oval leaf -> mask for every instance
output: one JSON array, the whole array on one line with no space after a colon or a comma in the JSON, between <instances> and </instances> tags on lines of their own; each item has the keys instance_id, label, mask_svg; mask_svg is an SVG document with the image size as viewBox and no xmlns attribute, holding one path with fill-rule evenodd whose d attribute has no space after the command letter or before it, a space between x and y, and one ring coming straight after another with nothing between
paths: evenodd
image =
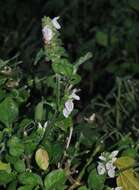
<instances>
[{"instance_id":1,"label":"oval leaf","mask_svg":"<svg viewBox=\"0 0 139 190\"><path fill-rule=\"evenodd\" d=\"M17 105L13 100L12 98L8 97L5 99L0 104L0 121L4 124L5 124L6 127L10 127L13 122L14 122L18 115L18 109Z\"/></svg>"},{"instance_id":2,"label":"oval leaf","mask_svg":"<svg viewBox=\"0 0 139 190\"><path fill-rule=\"evenodd\" d=\"M47 170L47 169L49 165L49 157L47 151L41 148L37 150L35 155L35 159L38 166L43 170Z\"/></svg>"},{"instance_id":3,"label":"oval leaf","mask_svg":"<svg viewBox=\"0 0 139 190\"><path fill-rule=\"evenodd\" d=\"M59 187L60 187L65 183L66 179L66 175L65 171L61 169L56 169L58 170L55 170L49 173L45 178L44 182L46 190L53 190L58 188Z\"/></svg>"}]
</instances>

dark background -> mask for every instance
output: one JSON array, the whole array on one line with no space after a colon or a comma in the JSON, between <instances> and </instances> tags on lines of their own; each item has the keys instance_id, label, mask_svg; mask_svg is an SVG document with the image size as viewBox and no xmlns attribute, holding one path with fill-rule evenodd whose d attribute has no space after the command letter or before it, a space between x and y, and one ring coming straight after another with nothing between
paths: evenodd
<instances>
[{"instance_id":1,"label":"dark background","mask_svg":"<svg viewBox=\"0 0 139 190\"><path fill-rule=\"evenodd\" d=\"M99 93L103 95L107 94L114 84L116 77L126 77L130 76L137 79L139 72L139 57L138 53L139 27L138 21L139 5L139 0L57 0L6 0L4 1L0 0L0 55L1 59L8 59L18 55L18 59L22 61L21 68L28 73L32 72L33 64L34 59L39 49L43 46L41 30L41 19L44 15L49 16L52 18L56 16L60 16L60 22L62 26L61 35L64 45L70 55L71 61L75 61L79 57L89 51L93 53L93 58L82 66L80 70L80 73L83 79L81 83L82 95L85 99L87 89L87 100L92 97L92 95Z\"/></svg>"}]
</instances>

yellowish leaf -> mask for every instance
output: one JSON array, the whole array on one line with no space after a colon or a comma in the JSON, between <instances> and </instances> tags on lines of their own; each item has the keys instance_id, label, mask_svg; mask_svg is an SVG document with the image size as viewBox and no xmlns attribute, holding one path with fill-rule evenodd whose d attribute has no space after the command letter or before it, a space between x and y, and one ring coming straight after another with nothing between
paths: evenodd
<instances>
[{"instance_id":1,"label":"yellowish leaf","mask_svg":"<svg viewBox=\"0 0 139 190\"><path fill-rule=\"evenodd\" d=\"M9 163L5 163L1 161L0 162L0 170L7 171L9 174L11 172L11 168Z\"/></svg>"},{"instance_id":2,"label":"yellowish leaf","mask_svg":"<svg viewBox=\"0 0 139 190\"><path fill-rule=\"evenodd\" d=\"M43 170L47 170L47 169L49 165L49 157L47 151L42 148L40 148L36 151L35 158L36 162L39 167Z\"/></svg>"},{"instance_id":3,"label":"yellowish leaf","mask_svg":"<svg viewBox=\"0 0 139 190\"><path fill-rule=\"evenodd\" d=\"M117 186L121 186L123 189L124 190L139 190L139 179L135 172L134 173L134 169L131 167L133 167L135 163L135 160L129 157L121 157L116 160L115 164L120 171L120 173L118 177L117 178Z\"/></svg>"}]
</instances>

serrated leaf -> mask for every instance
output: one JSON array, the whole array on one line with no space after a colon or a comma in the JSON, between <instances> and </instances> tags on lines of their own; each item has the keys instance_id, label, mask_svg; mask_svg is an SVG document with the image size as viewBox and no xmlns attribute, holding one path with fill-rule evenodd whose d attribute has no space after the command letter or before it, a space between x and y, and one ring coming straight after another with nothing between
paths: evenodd
<instances>
[{"instance_id":1,"label":"serrated leaf","mask_svg":"<svg viewBox=\"0 0 139 190\"><path fill-rule=\"evenodd\" d=\"M49 157L47 151L41 148L40 148L36 151L35 158L36 162L39 167L43 170L47 170L47 169L49 165Z\"/></svg>"},{"instance_id":2,"label":"serrated leaf","mask_svg":"<svg viewBox=\"0 0 139 190\"><path fill-rule=\"evenodd\" d=\"M5 124L6 127L10 127L12 124L16 119L18 115L18 107L16 103L14 102L12 98L8 97L7 98L3 100L0 104L0 121L4 124Z\"/></svg>"},{"instance_id":3,"label":"serrated leaf","mask_svg":"<svg viewBox=\"0 0 139 190\"><path fill-rule=\"evenodd\" d=\"M74 66L74 71L76 74L77 69L78 71L79 66L86 62L87 61L92 58L92 54L93 53L89 52L87 53L83 56L78 59L80 60L77 60Z\"/></svg>"},{"instance_id":4,"label":"serrated leaf","mask_svg":"<svg viewBox=\"0 0 139 190\"><path fill-rule=\"evenodd\" d=\"M1 161L0 162L0 170L6 171L8 173L12 172L11 171L11 167L9 163L5 163Z\"/></svg>"},{"instance_id":5,"label":"serrated leaf","mask_svg":"<svg viewBox=\"0 0 139 190\"><path fill-rule=\"evenodd\" d=\"M135 162L135 160L129 157L121 157L116 160L115 164L119 170L121 170L118 177L117 178L117 186L121 186L124 190L139 190L139 177L137 177L136 173L135 173L133 168L131 167L134 166Z\"/></svg>"},{"instance_id":6,"label":"serrated leaf","mask_svg":"<svg viewBox=\"0 0 139 190\"><path fill-rule=\"evenodd\" d=\"M56 189L55 190L59 189L59 187L60 187L65 183L66 179L66 175L65 171L61 169L56 169L58 170L54 170L51 172L46 176L44 181L45 187L46 190L52 190Z\"/></svg>"}]
</instances>

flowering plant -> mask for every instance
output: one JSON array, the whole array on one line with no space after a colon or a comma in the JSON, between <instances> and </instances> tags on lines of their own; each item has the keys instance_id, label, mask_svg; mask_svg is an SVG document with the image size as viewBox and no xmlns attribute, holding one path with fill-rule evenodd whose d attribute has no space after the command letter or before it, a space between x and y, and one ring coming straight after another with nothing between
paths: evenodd
<instances>
[{"instance_id":1,"label":"flowering plant","mask_svg":"<svg viewBox=\"0 0 139 190\"><path fill-rule=\"evenodd\" d=\"M9 61L0 60L0 139L0 185L2 189L15 190L72 190L76 189L81 190L127 190L127 183L131 189L138 189L139 183L137 176L134 170L136 164L134 159L127 155L119 157L127 148L131 150L132 144L128 137L126 139L122 138L116 139L119 134L116 130L116 138L111 135L107 129L109 125L100 129L99 114L92 112L92 104L90 117L83 116L87 114L80 110L80 105L76 105L80 100L80 90L78 85L81 81L81 77L78 73L79 66L92 57L91 53L86 54L73 63L71 63L70 59L64 47L60 38L60 32L61 26L59 23L59 17L52 18L44 17L42 20L42 36L44 48L37 53L33 66L34 72L26 78L26 74L20 66L21 62L14 59ZM117 150L110 153L104 150L114 149L112 147L108 148L105 144L107 144L107 136L110 136L109 140L111 140L111 136L117 140ZM41 73L41 59L43 59L43 70ZM137 143L134 150L138 151L138 145ZM113 180L113 185L110 184L109 180ZM131 183L127 182L127 179L131 179ZM49 66L49 72L46 71ZM97 104L93 101L93 105Z\"/></svg>"}]
</instances>

